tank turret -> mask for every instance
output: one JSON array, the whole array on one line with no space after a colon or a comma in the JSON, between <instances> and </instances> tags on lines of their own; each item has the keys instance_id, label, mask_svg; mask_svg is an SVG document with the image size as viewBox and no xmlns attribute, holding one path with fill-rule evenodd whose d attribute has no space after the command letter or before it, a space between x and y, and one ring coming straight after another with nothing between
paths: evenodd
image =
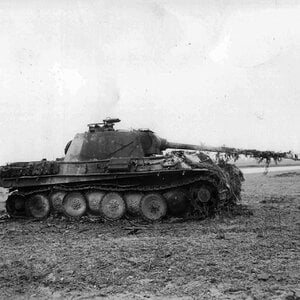
<instances>
[{"instance_id":1,"label":"tank turret","mask_svg":"<svg viewBox=\"0 0 300 300\"><path fill-rule=\"evenodd\" d=\"M272 158L276 161L286 158L297 160L298 156L290 152L261 151L253 149L244 149L232 148L223 146L219 147L178 143L170 142L163 138L157 136L150 129L142 130L143 129L129 131L123 130L114 130L114 124L121 121L115 117L115 119L107 118L101 123L96 123L88 124L89 129L88 132L77 134L73 140L66 147L66 154L65 161L84 161L92 159L107 159L117 157L147 157L162 154L162 151L169 149L194 150L221 153L225 153L227 157L231 157L237 159L239 155L243 155L253 157L260 159L265 159L269 162Z\"/></svg>"},{"instance_id":2,"label":"tank turret","mask_svg":"<svg viewBox=\"0 0 300 300\"><path fill-rule=\"evenodd\" d=\"M148 157L157 154L161 154L166 147L167 141L155 135L152 131L147 129L143 130L142 129L129 131L125 130L114 130L114 123L121 121L118 119L106 119L101 123L96 123L88 124L88 132L77 134L72 141L67 144L65 161L84 161L94 159L98 160L119 157Z\"/></svg>"}]
</instances>

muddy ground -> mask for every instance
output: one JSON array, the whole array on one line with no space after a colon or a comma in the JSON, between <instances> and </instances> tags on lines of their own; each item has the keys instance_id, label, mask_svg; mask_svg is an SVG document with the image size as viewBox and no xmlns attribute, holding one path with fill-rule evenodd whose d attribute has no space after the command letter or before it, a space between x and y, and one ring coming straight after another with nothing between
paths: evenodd
<instances>
[{"instance_id":1,"label":"muddy ground","mask_svg":"<svg viewBox=\"0 0 300 300\"><path fill-rule=\"evenodd\" d=\"M0 220L0 299L28 298L113 299L280 299L292 300L300 299L300 238L300 172L280 173L273 173L266 176L256 174L246 175L243 194L243 201L234 214L230 214L203 221L182 222L174 220L152 225L138 224L136 228L126 220L115 223L102 223L97 220L78 223L59 219L49 219L43 222L36 222L28 220Z\"/></svg>"}]
</instances>

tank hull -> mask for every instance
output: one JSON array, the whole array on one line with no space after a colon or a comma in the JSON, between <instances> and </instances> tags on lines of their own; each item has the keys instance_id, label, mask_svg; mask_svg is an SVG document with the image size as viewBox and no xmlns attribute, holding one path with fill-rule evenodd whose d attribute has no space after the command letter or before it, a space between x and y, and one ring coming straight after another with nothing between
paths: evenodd
<instances>
[{"instance_id":1,"label":"tank hull","mask_svg":"<svg viewBox=\"0 0 300 300\"><path fill-rule=\"evenodd\" d=\"M189 162L186 158L173 155L166 156L135 158L116 158L105 160L74 162L44 162L48 167L40 168L38 173L35 163L40 166L41 162L22 163L17 172L10 170L9 166L2 172L1 185L12 192L15 198L18 194L26 202L35 195L41 195L51 200L51 195L57 192L64 193L65 198L69 193L80 193L84 196L92 191L97 191L103 195L109 193L118 193L119 197L124 198L129 193L147 195L151 193L156 193L151 199L150 195L146 200L154 203L167 200L162 195L171 191L175 191L175 196L170 201L176 202L176 190L185 194L188 203L189 213L197 211L196 206L191 204L198 202L197 195L193 198L191 190L205 186L212 191L211 202L213 201L216 208L224 202L234 201L230 181L222 169L215 165L199 162ZM78 198L69 200L70 203L84 201ZM62 212L67 209L62 207L58 210ZM148 212L144 215L154 216ZM147 210L149 205L143 205ZM31 164L31 171L27 170ZM24 209L24 215L28 214ZM38 216L44 214L39 212ZM10 212L12 206L10 203Z\"/></svg>"}]
</instances>

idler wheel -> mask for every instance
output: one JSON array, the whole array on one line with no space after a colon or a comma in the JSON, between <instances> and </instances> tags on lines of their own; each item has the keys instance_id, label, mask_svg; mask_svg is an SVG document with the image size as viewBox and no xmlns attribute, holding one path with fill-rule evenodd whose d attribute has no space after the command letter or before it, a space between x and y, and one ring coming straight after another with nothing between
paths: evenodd
<instances>
[{"instance_id":1,"label":"idler wheel","mask_svg":"<svg viewBox=\"0 0 300 300\"><path fill-rule=\"evenodd\" d=\"M167 209L167 205L166 201L160 194L156 193L151 193L142 197L140 204L140 213L143 218L148 221L157 221L164 217L166 215Z\"/></svg>"},{"instance_id":2,"label":"idler wheel","mask_svg":"<svg viewBox=\"0 0 300 300\"><path fill-rule=\"evenodd\" d=\"M20 195L14 194L8 197L6 201L6 210L9 215L13 217L14 216L24 216L26 215L25 204L25 197Z\"/></svg>"},{"instance_id":3,"label":"idler wheel","mask_svg":"<svg viewBox=\"0 0 300 300\"><path fill-rule=\"evenodd\" d=\"M197 197L200 202L205 203L209 202L211 198L211 193L210 189L204 186L202 187L200 187L197 193Z\"/></svg>"},{"instance_id":4,"label":"idler wheel","mask_svg":"<svg viewBox=\"0 0 300 300\"><path fill-rule=\"evenodd\" d=\"M37 194L32 196L26 201L26 209L30 215L37 219L42 219L47 218L50 212L50 202L46 195L41 194Z\"/></svg>"},{"instance_id":5,"label":"idler wheel","mask_svg":"<svg viewBox=\"0 0 300 300\"><path fill-rule=\"evenodd\" d=\"M99 209L100 213L105 219L114 221L119 219L123 217L126 211L126 206L125 202L120 194L114 192L110 192L105 195L101 200L99 204Z\"/></svg>"},{"instance_id":6,"label":"idler wheel","mask_svg":"<svg viewBox=\"0 0 300 300\"><path fill-rule=\"evenodd\" d=\"M93 214L99 215L100 213L99 208L100 202L104 196L105 194L104 192L96 191L90 191L86 193L85 196L87 200L87 203L89 211Z\"/></svg>"},{"instance_id":7,"label":"idler wheel","mask_svg":"<svg viewBox=\"0 0 300 300\"><path fill-rule=\"evenodd\" d=\"M168 210L170 213L171 214L175 216L180 216L184 214L186 212L188 204L188 198L185 192L183 191L177 190L173 190L175 191L170 191L166 193L163 195L167 202Z\"/></svg>"},{"instance_id":8,"label":"idler wheel","mask_svg":"<svg viewBox=\"0 0 300 300\"><path fill-rule=\"evenodd\" d=\"M54 211L62 213L63 211L64 213L63 200L66 194L66 192L62 191L57 191L52 193L51 193L49 197L50 198L50 202L54 210Z\"/></svg>"},{"instance_id":9,"label":"idler wheel","mask_svg":"<svg viewBox=\"0 0 300 300\"><path fill-rule=\"evenodd\" d=\"M69 217L73 217L78 218L84 215L86 211L87 207L86 201L84 196L81 193L77 192L71 192L64 197L63 202L64 213Z\"/></svg>"},{"instance_id":10,"label":"idler wheel","mask_svg":"<svg viewBox=\"0 0 300 300\"><path fill-rule=\"evenodd\" d=\"M138 216L140 211L140 203L143 196L143 194L141 193L128 193L124 195L125 203L126 201L127 210L128 214L134 216Z\"/></svg>"},{"instance_id":11,"label":"idler wheel","mask_svg":"<svg viewBox=\"0 0 300 300\"><path fill-rule=\"evenodd\" d=\"M192 198L196 201L203 203L207 203L211 200L212 196L212 192L210 188L206 186L202 186L198 187L193 187L191 190Z\"/></svg>"},{"instance_id":12,"label":"idler wheel","mask_svg":"<svg viewBox=\"0 0 300 300\"><path fill-rule=\"evenodd\" d=\"M194 209L200 216L204 217L208 217L214 214L215 210L215 206L214 189L212 186L207 185L203 185L195 186L191 188L190 193L191 191L191 203Z\"/></svg>"}]
</instances>

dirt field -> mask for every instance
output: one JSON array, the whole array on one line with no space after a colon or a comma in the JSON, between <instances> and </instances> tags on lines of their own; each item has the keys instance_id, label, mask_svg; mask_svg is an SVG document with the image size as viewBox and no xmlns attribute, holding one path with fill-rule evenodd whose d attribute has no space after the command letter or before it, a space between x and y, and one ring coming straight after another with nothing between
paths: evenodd
<instances>
[{"instance_id":1,"label":"dirt field","mask_svg":"<svg viewBox=\"0 0 300 300\"><path fill-rule=\"evenodd\" d=\"M139 228L135 228L126 220L116 223L102 223L97 220L78 223L62 220L49 219L43 222L36 222L28 220L0 220L0 299L32 298L113 299L281 299L291 300L300 299L300 171L288 173L273 173L266 176L257 174L247 175L243 194L243 201L234 215L219 216L212 220L181 222L175 220L153 225L138 224Z\"/></svg>"}]
</instances>

